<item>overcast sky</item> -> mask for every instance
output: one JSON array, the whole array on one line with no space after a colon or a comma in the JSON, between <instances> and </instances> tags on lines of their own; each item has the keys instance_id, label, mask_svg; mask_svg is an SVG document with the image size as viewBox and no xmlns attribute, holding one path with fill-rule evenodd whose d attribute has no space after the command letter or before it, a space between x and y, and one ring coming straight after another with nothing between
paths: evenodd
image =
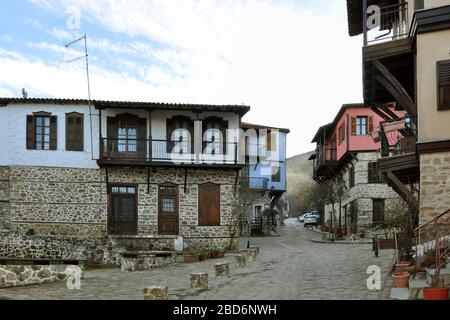
<instances>
[{"instance_id":1,"label":"overcast sky","mask_svg":"<svg viewBox=\"0 0 450 320\"><path fill-rule=\"evenodd\" d=\"M92 94L94 99L251 105L251 109L243 121L292 129L288 139L288 157L314 149L310 142L318 127L331 121L343 103L358 102L362 99L361 78L361 38L349 38L347 31L346 5L344 0L242 1L209 0L201 1L175 0L88 0L21 0L17 1L2 1L0 13L0 96L21 97L21 89L26 87L30 97L87 98L84 61L65 62L83 55L81 45L64 48L65 43L87 33L91 66Z\"/></svg>"}]
</instances>

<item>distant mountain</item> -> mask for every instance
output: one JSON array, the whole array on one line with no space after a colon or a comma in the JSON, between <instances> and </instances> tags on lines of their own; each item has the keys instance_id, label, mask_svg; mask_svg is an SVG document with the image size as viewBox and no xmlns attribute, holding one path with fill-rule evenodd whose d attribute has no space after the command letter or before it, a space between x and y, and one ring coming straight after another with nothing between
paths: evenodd
<instances>
[{"instance_id":1,"label":"distant mountain","mask_svg":"<svg viewBox=\"0 0 450 320\"><path fill-rule=\"evenodd\" d=\"M310 152L304 153L287 159L287 194L290 204L291 211L289 215L295 216L302 211L307 203L308 191L315 183L312 178L313 172L313 162L307 159L315 152L313 151Z\"/></svg>"}]
</instances>

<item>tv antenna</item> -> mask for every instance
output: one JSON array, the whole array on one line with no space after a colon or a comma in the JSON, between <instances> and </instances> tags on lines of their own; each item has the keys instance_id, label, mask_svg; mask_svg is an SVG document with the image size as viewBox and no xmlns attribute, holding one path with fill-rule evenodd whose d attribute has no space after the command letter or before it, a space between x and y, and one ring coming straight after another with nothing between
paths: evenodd
<instances>
[{"instance_id":1,"label":"tv antenna","mask_svg":"<svg viewBox=\"0 0 450 320\"><path fill-rule=\"evenodd\" d=\"M91 147L91 152L92 160L94 160L93 134L92 121L91 97L90 83L89 66L89 58L87 42L87 36L85 33L83 36L78 39L71 42L65 45L65 48L69 48L69 47L82 41L84 42L84 56L83 56L67 61L67 63L71 63L82 59L85 59L86 71L87 85L88 101L90 120L90 125Z\"/></svg>"}]
</instances>

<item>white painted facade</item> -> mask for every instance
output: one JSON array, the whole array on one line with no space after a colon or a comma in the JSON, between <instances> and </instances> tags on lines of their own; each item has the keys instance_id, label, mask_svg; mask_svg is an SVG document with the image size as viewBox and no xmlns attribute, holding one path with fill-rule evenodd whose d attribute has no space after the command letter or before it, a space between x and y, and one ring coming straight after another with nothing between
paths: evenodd
<instances>
[{"instance_id":1,"label":"white painted facade","mask_svg":"<svg viewBox=\"0 0 450 320\"><path fill-rule=\"evenodd\" d=\"M240 116L233 112L204 112L198 113L183 111L154 110L150 113L143 109L126 108L122 109L107 109L99 111L92 105L91 110L87 104L30 103L10 103L5 106L0 106L0 147L2 151L0 155L0 166L27 166L73 168L98 168L97 161L99 157L100 138L99 115L101 118L102 138L107 138L107 117L114 117L119 114L128 113L147 119L147 136L153 139L167 140L166 119L176 116L187 116L194 120L203 120L208 117L214 116L228 121L228 128L238 130L240 126ZM38 112L46 112L57 117L57 150L27 150L26 142L27 128L27 116ZM66 114L74 112L84 114L84 151L66 151ZM233 142L238 141L237 137L229 134L228 141ZM227 158L234 159L234 152L231 151Z\"/></svg>"}]
</instances>

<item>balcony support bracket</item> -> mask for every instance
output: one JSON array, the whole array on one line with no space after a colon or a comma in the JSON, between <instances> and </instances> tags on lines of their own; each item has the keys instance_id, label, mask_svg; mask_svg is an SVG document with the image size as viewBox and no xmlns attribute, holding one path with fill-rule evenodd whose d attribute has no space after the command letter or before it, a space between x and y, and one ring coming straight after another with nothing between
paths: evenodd
<instances>
[{"instance_id":1,"label":"balcony support bracket","mask_svg":"<svg viewBox=\"0 0 450 320\"><path fill-rule=\"evenodd\" d=\"M393 185L393 188L403 199L404 200L415 209L419 211L420 206L418 201L414 196L399 179L395 175L392 171L389 171L385 174L387 178Z\"/></svg>"}]
</instances>

